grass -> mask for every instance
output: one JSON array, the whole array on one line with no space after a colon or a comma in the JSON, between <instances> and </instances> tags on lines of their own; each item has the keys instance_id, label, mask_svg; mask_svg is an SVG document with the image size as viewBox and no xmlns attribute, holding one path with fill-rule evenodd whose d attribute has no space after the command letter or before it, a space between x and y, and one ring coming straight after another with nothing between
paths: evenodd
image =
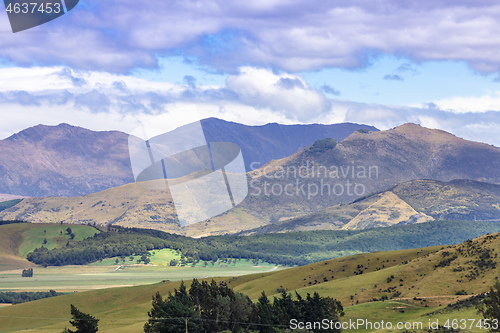
<instances>
[{"instance_id":1,"label":"grass","mask_svg":"<svg viewBox=\"0 0 500 333\"><path fill-rule=\"evenodd\" d=\"M100 319L99 327L102 332L120 332L124 333L141 332L143 326L147 319L147 313L151 308L151 297L158 291L164 296L180 285L177 281L157 284L123 288L116 288L80 293L76 293L8 307L0 308L0 332L18 332L33 329L29 332L37 332L58 333L68 325L70 304L75 304L80 310L93 315ZM423 328L427 328L430 322L438 321L441 326L448 320L457 319L480 319L474 309L464 309L428 315L436 310L443 309L443 306L426 307L399 301L380 301L345 307L346 316L341 321L356 321L360 319L372 322L391 322L394 326L399 322L408 323L422 323ZM374 332L374 329L345 330L345 332ZM401 332L402 330L393 329L391 330L375 330L379 332ZM463 332L481 332L476 327L471 330L463 330ZM25 318L19 321L21 315ZM415 330L419 332L425 331Z\"/></svg>"},{"instance_id":2,"label":"grass","mask_svg":"<svg viewBox=\"0 0 500 333\"><path fill-rule=\"evenodd\" d=\"M10 208L14 206L23 200L21 199L14 199L12 200L4 201L0 202L0 211Z\"/></svg>"},{"instance_id":3,"label":"grass","mask_svg":"<svg viewBox=\"0 0 500 333\"><path fill-rule=\"evenodd\" d=\"M375 325L383 320L386 324L384 325L386 329L376 330L378 332L400 332L404 330L397 330L398 323L402 323L403 327L409 331L422 332L428 332L427 328L433 328L436 323L443 327L447 321L450 325L454 319L461 325L465 324L459 320L468 319L466 327L459 332L485 332L484 328L481 329L475 326L482 317L477 312L475 308L447 311L444 313L433 313L436 311L444 308L443 306L427 307L395 301L387 301L383 302L379 301L346 307L345 310L346 315L342 320L347 322L351 321L364 320L365 324L355 329L348 329L343 332L358 332L360 333L376 331L368 327L365 322L370 322ZM387 330L388 324L386 323L391 323L393 328ZM472 320L474 320L474 325L471 327Z\"/></svg>"},{"instance_id":4,"label":"grass","mask_svg":"<svg viewBox=\"0 0 500 333\"><path fill-rule=\"evenodd\" d=\"M34 332L59 332L68 325L70 304L75 304L80 310L94 315L100 319L100 330L104 332L140 332L147 319L147 313L151 307L151 297L158 290L163 296L179 286L178 279L184 279L188 276L210 279L217 274L216 281L225 280L229 286L255 300L263 290L271 297L278 294L278 288L297 292L304 296L308 293L318 292L321 296L329 296L340 300L346 309L345 321L363 319L373 322L410 323L422 323L422 330L437 320L441 326L449 319L481 319L474 309L445 310L445 305L467 297L454 295L457 290L465 289L469 294L486 291L500 273L500 266L480 270L481 274L475 279L470 281L459 278L467 272L455 270L466 262L471 265L489 249L499 249L500 235L490 235L455 246L440 247L360 254L350 257L338 258L305 266L270 272L270 266L243 267L251 262L241 261L233 266L177 267L144 265L126 266L114 271L117 266L83 266L76 275L74 267L51 267L41 270L35 269L35 278L12 280L10 286L5 285L9 280L9 276L0 276L0 288L16 287L22 289L48 287L56 278L60 288L49 288L59 291L67 291L79 285L83 289L89 289L97 284L105 284L109 288L113 283L128 284L142 284L131 287L111 288L77 293L23 304L0 308L0 332L21 332L30 328ZM454 253L467 253L445 266L436 265ZM400 332L404 329L358 329L357 332ZM388 294L389 298L386 302L372 300ZM158 258L167 258L175 253L158 253ZM255 274L234 277L235 273L248 274L250 267ZM480 332L477 327L462 332ZM395 291L402 292L396 298L391 293ZM425 332L419 329L409 331ZM163 283L153 283L155 279ZM18 317L25 317L21 322Z\"/></svg>"},{"instance_id":5,"label":"grass","mask_svg":"<svg viewBox=\"0 0 500 333\"><path fill-rule=\"evenodd\" d=\"M73 241L79 241L92 236L100 231L91 227L83 225L48 225L41 228L33 228L22 233L23 241L18 250L20 255L25 256L30 252L37 248L43 246L50 249L65 245L69 241L71 240L70 236L65 229L70 228L75 236ZM47 239L47 243L43 244L45 239Z\"/></svg>"},{"instance_id":6,"label":"grass","mask_svg":"<svg viewBox=\"0 0 500 333\"><path fill-rule=\"evenodd\" d=\"M164 280L175 281L197 278L204 278L224 276L237 276L276 270L275 266L265 263L260 263L256 266L243 260L241 263L227 265L222 262L216 262L213 267L210 263L207 267L199 264L195 266L173 267L162 265L157 266L140 264L119 265L99 265L48 267L34 267L34 278L22 278L20 272L15 271L9 272L0 272L0 289L15 291L44 291L52 289L58 291L77 291L124 286L130 286L157 283ZM114 263L115 259L107 259Z\"/></svg>"}]
</instances>

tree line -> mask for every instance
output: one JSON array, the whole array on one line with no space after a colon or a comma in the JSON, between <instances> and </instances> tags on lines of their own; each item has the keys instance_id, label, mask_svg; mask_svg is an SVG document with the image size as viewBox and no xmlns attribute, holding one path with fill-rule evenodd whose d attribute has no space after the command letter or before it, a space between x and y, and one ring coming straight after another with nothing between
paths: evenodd
<instances>
[{"instance_id":1,"label":"tree line","mask_svg":"<svg viewBox=\"0 0 500 333\"><path fill-rule=\"evenodd\" d=\"M49 250L43 247L28 254L27 259L37 264L54 266L87 264L106 258L135 255L143 255L152 250L168 248L181 252L184 256L206 261L231 258L258 259L270 263L290 266L307 264L337 257L366 252L385 251L423 247L442 244L455 244L487 233L500 231L500 223L473 221L436 221L420 224L363 230L326 230L254 235L250 237L233 235L213 236L197 239L150 229L112 227L105 231L79 242L68 243L65 247Z\"/></svg>"},{"instance_id":2,"label":"tree line","mask_svg":"<svg viewBox=\"0 0 500 333\"><path fill-rule=\"evenodd\" d=\"M146 333L165 333L184 332L186 328L190 332L220 332L224 331L237 332L278 332L280 328L288 328L292 319L302 322L320 322L325 319L335 323L344 315L343 308L339 301L326 297L321 297L317 292L312 296L308 294L305 299L296 293L294 298L291 293L283 292L279 298L274 297L272 304L264 292L255 305L246 295L235 291L222 282L218 284L213 280L209 284L206 280L200 283L197 279L193 279L189 291L183 283L165 299L157 292L152 301L152 310L147 314L150 318L143 328ZM336 329L323 331L321 332L336 332Z\"/></svg>"},{"instance_id":3,"label":"tree line","mask_svg":"<svg viewBox=\"0 0 500 333\"><path fill-rule=\"evenodd\" d=\"M51 290L47 292L0 292L0 303L11 304L17 304L36 300L50 297L59 296L67 293L61 293Z\"/></svg>"}]
</instances>

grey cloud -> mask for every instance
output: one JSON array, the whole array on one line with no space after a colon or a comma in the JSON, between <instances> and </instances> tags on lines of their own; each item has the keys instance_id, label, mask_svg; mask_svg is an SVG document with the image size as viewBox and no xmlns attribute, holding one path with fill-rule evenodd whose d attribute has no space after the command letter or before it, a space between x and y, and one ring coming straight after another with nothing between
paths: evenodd
<instances>
[{"instance_id":1,"label":"grey cloud","mask_svg":"<svg viewBox=\"0 0 500 333\"><path fill-rule=\"evenodd\" d=\"M95 90L90 91L90 92L78 95L76 95L74 100L75 102L75 106L88 108L91 112L107 112L111 104L110 100L107 95L106 95Z\"/></svg>"},{"instance_id":2,"label":"grey cloud","mask_svg":"<svg viewBox=\"0 0 500 333\"><path fill-rule=\"evenodd\" d=\"M325 84L326 85L321 86L321 90L326 93L329 94L337 96L338 96L342 93L340 91L330 86Z\"/></svg>"},{"instance_id":3,"label":"grey cloud","mask_svg":"<svg viewBox=\"0 0 500 333\"><path fill-rule=\"evenodd\" d=\"M4 97L8 102L15 103L26 106L40 106L41 104L36 96L32 94L25 91L12 91L4 95Z\"/></svg>"},{"instance_id":4,"label":"grey cloud","mask_svg":"<svg viewBox=\"0 0 500 333\"><path fill-rule=\"evenodd\" d=\"M407 63L400 65L395 71L395 72L400 73L407 73L415 75L418 74L418 71L413 64Z\"/></svg>"},{"instance_id":5,"label":"grey cloud","mask_svg":"<svg viewBox=\"0 0 500 333\"><path fill-rule=\"evenodd\" d=\"M278 82L277 81L277 85L284 89L291 90L289 89L298 88L303 89L305 88L301 80L297 78L293 79L289 78L280 78Z\"/></svg>"},{"instance_id":6,"label":"grey cloud","mask_svg":"<svg viewBox=\"0 0 500 333\"><path fill-rule=\"evenodd\" d=\"M152 112L143 104L142 104L136 96L131 95L128 95L119 97L118 98L119 111L123 113L142 113L151 114Z\"/></svg>"},{"instance_id":7,"label":"grey cloud","mask_svg":"<svg viewBox=\"0 0 500 333\"><path fill-rule=\"evenodd\" d=\"M127 91L127 86L124 81L114 81L113 83L113 87L117 90L124 92Z\"/></svg>"},{"instance_id":8,"label":"grey cloud","mask_svg":"<svg viewBox=\"0 0 500 333\"><path fill-rule=\"evenodd\" d=\"M65 67L58 73L59 77L69 79L72 83L74 87L81 87L87 84L87 81L84 79L74 76L72 70L66 67Z\"/></svg>"},{"instance_id":9,"label":"grey cloud","mask_svg":"<svg viewBox=\"0 0 500 333\"><path fill-rule=\"evenodd\" d=\"M68 91L66 90L62 90L64 91L60 91L42 96L37 98L41 100L45 100L54 105L62 105L67 103L73 99L74 95Z\"/></svg>"},{"instance_id":10,"label":"grey cloud","mask_svg":"<svg viewBox=\"0 0 500 333\"><path fill-rule=\"evenodd\" d=\"M155 111L157 111L162 110L164 106L170 102L169 98L163 95L157 93L151 92L146 94L146 99L149 100L149 104L151 108Z\"/></svg>"},{"instance_id":11,"label":"grey cloud","mask_svg":"<svg viewBox=\"0 0 500 333\"><path fill-rule=\"evenodd\" d=\"M404 78L402 76L395 74L388 74L383 77L384 81L385 80L404 81Z\"/></svg>"},{"instance_id":12,"label":"grey cloud","mask_svg":"<svg viewBox=\"0 0 500 333\"><path fill-rule=\"evenodd\" d=\"M183 80L189 88L194 89L196 86L196 78L190 75L187 75L183 77Z\"/></svg>"}]
</instances>

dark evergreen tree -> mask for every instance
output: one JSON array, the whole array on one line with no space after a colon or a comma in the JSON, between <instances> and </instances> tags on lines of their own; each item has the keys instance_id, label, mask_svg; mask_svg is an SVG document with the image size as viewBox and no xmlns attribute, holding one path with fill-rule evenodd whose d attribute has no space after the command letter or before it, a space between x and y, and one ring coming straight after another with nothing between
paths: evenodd
<instances>
[{"instance_id":1,"label":"dark evergreen tree","mask_svg":"<svg viewBox=\"0 0 500 333\"><path fill-rule=\"evenodd\" d=\"M184 296L188 295L182 291L178 291L176 290L174 295L170 294L168 300L163 300L159 292L153 297L153 308L148 314L150 318L144 327L144 331L148 333L173 333L184 332L187 324L188 332L202 332L202 326L199 317L196 313L189 300Z\"/></svg>"},{"instance_id":2,"label":"dark evergreen tree","mask_svg":"<svg viewBox=\"0 0 500 333\"><path fill-rule=\"evenodd\" d=\"M483 301L483 303L478 306L480 311L485 319L489 319L491 324L491 320L500 320L500 282L497 281L494 285L490 290L488 297ZM496 324L497 329L491 329L492 332L500 332L500 328Z\"/></svg>"},{"instance_id":3,"label":"dark evergreen tree","mask_svg":"<svg viewBox=\"0 0 500 333\"><path fill-rule=\"evenodd\" d=\"M260 317L260 322L261 326L259 326L259 331L263 333L268 333L277 332L273 326L278 325L278 320L273 310L273 307L266 295L263 291L258 300L257 305L258 316Z\"/></svg>"},{"instance_id":4,"label":"dark evergreen tree","mask_svg":"<svg viewBox=\"0 0 500 333\"><path fill-rule=\"evenodd\" d=\"M66 328L61 333L94 333L98 331L98 325L99 319L95 318L95 317L80 311L71 303L71 311L72 319L68 322L77 329L74 331Z\"/></svg>"}]
</instances>

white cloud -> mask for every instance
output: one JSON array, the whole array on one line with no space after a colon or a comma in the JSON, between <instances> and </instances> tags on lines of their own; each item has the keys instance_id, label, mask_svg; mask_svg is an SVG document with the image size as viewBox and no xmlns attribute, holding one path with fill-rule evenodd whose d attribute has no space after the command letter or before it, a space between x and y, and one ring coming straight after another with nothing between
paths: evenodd
<instances>
[{"instance_id":1,"label":"white cloud","mask_svg":"<svg viewBox=\"0 0 500 333\"><path fill-rule=\"evenodd\" d=\"M457 96L433 102L440 108L446 110L450 110L453 112L465 113L466 112L484 112L492 110L500 110L500 91L493 92L489 92L481 96Z\"/></svg>"},{"instance_id":2,"label":"white cloud","mask_svg":"<svg viewBox=\"0 0 500 333\"><path fill-rule=\"evenodd\" d=\"M244 67L238 75L232 75L227 78L226 82L227 88L233 91L238 95L241 102L247 105L251 105L258 109L261 108L269 108L280 113L286 114L287 118L302 121L310 121L315 119L323 113L329 111L330 106L329 103L323 94L310 87L304 80L299 77L287 74L275 74L268 70Z\"/></svg>"},{"instance_id":3,"label":"white cloud","mask_svg":"<svg viewBox=\"0 0 500 333\"><path fill-rule=\"evenodd\" d=\"M156 117L165 124L165 131L203 118L214 117L253 125L277 122L286 124L312 121L321 115L329 112L329 103L323 94L313 89L300 77L287 74L273 74L271 71L246 67L239 74L228 77L226 86L181 85L149 81L132 77L101 72L77 71L62 67L21 69L9 68L0 69L0 77L12 77L13 81L0 80L0 109L5 110L0 130L4 137L22 129L42 123L52 125L65 122L97 130L117 129L127 132L137 127L138 121L146 121ZM19 76L13 76L14 72L20 72Z\"/></svg>"},{"instance_id":4,"label":"white cloud","mask_svg":"<svg viewBox=\"0 0 500 333\"><path fill-rule=\"evenodd\" d=\"M435 108L416 108L366 104L350 102L351 106L346 112L345 121L370 124L382 130L389 129L405 123L414 123L419 124L425 127L444 130L464 139L488 143L500 147L500 137L498 134L500 130L500 111L491 111L478 113L474 112L459 113Z\"/></svg>"}]
</instances>

